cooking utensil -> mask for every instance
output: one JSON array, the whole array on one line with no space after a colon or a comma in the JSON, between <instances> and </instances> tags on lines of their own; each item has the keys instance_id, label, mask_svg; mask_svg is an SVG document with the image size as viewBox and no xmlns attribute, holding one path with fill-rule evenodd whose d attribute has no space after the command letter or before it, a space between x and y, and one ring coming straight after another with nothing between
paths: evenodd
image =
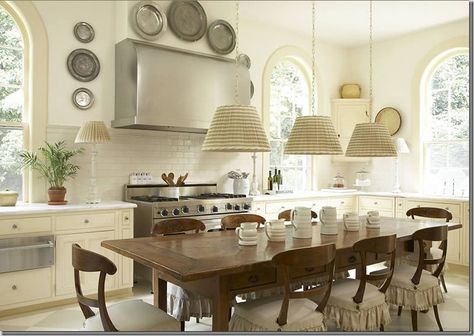
<instances>
[{"instance_id":1,"label":"cooking utensil","mask_svg":"<svg viewBox=\"0 0 474 336\"><path fill-rule=\"evenodd\" d=\"M163 172L161 176L164 181L169 185L170 185L169 182L169 180L166 174L164 173Z\"/></svg>"},{"instance_id":2,"label":"cooking utensil","mask_svg":"<svg viewBox=\"0 0 474 336\"><path fill-rule=\"evenodd\" d=\"M169 186L170 184L170 186L174 186L176 185L174 181L174 173L172 172L171 171L168 175L168 179L170 182Z\"/></svg>"},{"instance_id":3,"label":"cooking utensil","mask_svg":"<svg viewBox=\"0 0 474 336\"><path fill-rule=\"evenodd\" d=\"M176 185L177 186L182 186L182 183L183 177L184 176L180 175L177 180Z\"/></svg>"},{"instance_id":4,"label":"cooking utensil","mask_svg":"<svg viewBox=\"0 0 474 336\"><path fill-rule=\"evenodd\" d=\"M181 180L181 185L184 185L184 182L188 176L188 173L186 173L183 177L182 182Z\"/></svg>"}]
</instances>

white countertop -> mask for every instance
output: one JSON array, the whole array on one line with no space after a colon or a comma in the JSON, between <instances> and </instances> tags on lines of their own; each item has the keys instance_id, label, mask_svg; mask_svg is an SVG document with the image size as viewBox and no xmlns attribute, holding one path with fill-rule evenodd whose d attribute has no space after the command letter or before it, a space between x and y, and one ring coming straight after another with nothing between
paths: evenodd
<instances>
[{"instance_id":1,"label":"white countertop","mask_svg":"<svg viewBox=\"0 0 474 336\"><path fill-rule=\"evenodd\" d=\"M56 205L49 205L45 203L24 203L18 202L16 206L6 206L0 207L0 216L5 215L24 215L35 214L65 212L71 212L89 210L111 210L135 208L136 204L127 202L117 201L109 201L96 204L78 204Z\"/></svg>"},{"instance_id":2,"label":"white countertop","mask_svg":"<svg viewBox=\"0 0 474 336\"><path fill-rule=\"evenodd\" d=\"M271 195L263 195L253 196L253 201L270 201L287 200L304 198L323 197L332 197L355 196L367 196L390 197L412 198L425 199L430 199L438 201L448 201L469 202L469 197L441 195L427 195L419 193L407 193L403 192L399 193L387 192L363 192L361 191L351 192L333 191L335 192L321 191L305 191L307 192L286 193Z\"/></svg>"}]
</instances>

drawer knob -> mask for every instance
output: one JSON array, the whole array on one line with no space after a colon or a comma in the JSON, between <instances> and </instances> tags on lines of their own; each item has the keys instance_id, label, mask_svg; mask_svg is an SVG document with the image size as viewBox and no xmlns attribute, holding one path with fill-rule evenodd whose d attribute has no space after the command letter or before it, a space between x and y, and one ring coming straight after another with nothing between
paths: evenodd
<instances>
[{"instance_id":1,"label":"drawer knob","mask_svg":"<svg viewBox=\"0 0 474 336\"><path fill-rule=\"evenodd\" d=\"M16 284L15 286L14 284L11 288L12 290L16 290L17 288Z\"/></svg>"},{"instance_id":2,"label":"drawer knob","mask_svg":"<svg viewBox=\"0 0 474 336\"><path fill-rule=\"evenodd\" d=\"M346 202L342 201L341 200L340 204L344 204Z\"/></svg>"},{"instance_id":3,"label":"drawer knob","mask_svg":"<svg viewBox=\"0 0 474 336\"><path fill-rule=\"evenodd\" d=\"M127 216L123 218L127 221L129 220L129 217Z\"/></svg>"},{"instance_id":4,"label":"drawer knob","mask_svg":"<svg viewBox=\"0 0 474 336\"><path fill-rule=\"evenodd\" d=\"M305 271L309 273L314 271L316 269L313 267L307 267L306 266Z\"/></svg>"},{"instance_id":5,"label":"drawer knob","mask_svg":"<svg viewBox=\"0 0 474 336\"><path fill-rule=\"evenodd\" d=\"M349 262L352 263L356 261L356 257L353 255L354 256L350 256L348 259Z\"/></svg>"},{"instance_id":6,"label":"drawer knob","mask_svg":"<svg viewBox=\"0 0 474 336\"><path fill-rule=\"evenodd\" d=\"M375 205L379 204L377 203L379 202L374 202Z\"/></svg>"},{"instance_id":7,"label":"drawer knob","mask_svg":"<svg viewBox=\"0 0 474 336\"><path fill-rule=\"evenodd\" d=\"M87 220L86 218L84 221L85 224L88 224L89 222L88 218Z\"/></svg>"},{"instance_id":8,"label":"drawer knob","mask_svg":"<svg viewBox=\"0 0 474 336\"><path fill-rule=\"evenodd\" d=\"M258 282L259 278L258 279L258 275L252 274L254 275L250 275L248 278L248 282L253 283L254 283Z\"/></svg>"},{"instance_id":9,"label":"drawer knob","mask_svg":"<svg viewBox=\"0 0 474 336\"><path fill-rule=\"evenodd\" d=\"M445 210L449 210L449 207L446 207Z\"/></svg>"},{"instance_id":10,"label":"drawer knob","mask_svg":"<svg viewBox=\"0 0 474 336\"><path fill-rule=\"evenodd\" d=\"M12 227L12 229L15 229L13 230L18 229L18 225L17 224L13 224Z\"/></svg>"},{"instance_id":11,"label":"drawer knob","mask_svg":"<svg viewBox=\"0 0 474 336\"><path fill-rule=\"evenodd\" d=\"M398 206L402 206L401 202L400 204L399 202Z\"/></svg>"}]
</instances>

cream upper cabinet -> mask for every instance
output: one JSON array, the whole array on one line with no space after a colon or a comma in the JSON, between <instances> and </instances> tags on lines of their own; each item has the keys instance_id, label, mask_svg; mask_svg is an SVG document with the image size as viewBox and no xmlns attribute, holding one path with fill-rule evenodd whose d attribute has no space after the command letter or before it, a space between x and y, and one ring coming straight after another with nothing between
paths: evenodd
<instances>
[{"instance_id":1,"label":"cream upper cabinet","mask_svg":"<svg viewBox=\"0 0 474 336\"><path fill-rule=\"evenodd\" d=\"M353 131L356 124L370 122L369 107L369 99L334 99L332 102L332 117L336 132L339 138L344 154ZM332 157L333 161L368 161L368 158L349 158L342 155L336 155Z\"/></svg>"}]
</instances>

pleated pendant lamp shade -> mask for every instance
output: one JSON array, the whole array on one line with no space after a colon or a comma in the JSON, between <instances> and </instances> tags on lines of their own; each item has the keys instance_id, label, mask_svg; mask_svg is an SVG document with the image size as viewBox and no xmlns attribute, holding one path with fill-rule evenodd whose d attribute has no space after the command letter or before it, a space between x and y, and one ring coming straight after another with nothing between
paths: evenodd
<instances>
[{"instance_id":1,"label":"pleated pendant lamp shade","mask_svg":"<svg viewBox=\"0 0 474 336\"><path fill-rule=\"evenodd\" d=\"M347 148L345 156L352 157L396 157L398 154L387 128L384 124L374 123L362 123L356 125Z\"/></svg>"},{"instance_id":2,"label":"pleated pendant lamp shade","mask_svg":"<svg viewBox=\"0 0 474 336\"><path fill-rule=\"evenodd\" d=\"M111 138L103 121L87 121L81 128L76 136L75 143L87 143L96 144L107 143L111 141Z\"/></svg>"},{"instance_id":3,"label":"pleated pendant lamp shade","mask_svg":"<svg viewBox=\"0 0 474 336\"><path fill-rule=\"evenodd\" d=\"M203 143L202 150L205 151L243 152L266 152L270 151L270 146L263 126L255 107L246 105L225 105L217 108Z\"/></svg>"},{"instance_id":4,"label":"pleated pendant lamp shade","mask_svg":"<svg viewBox=\"0 0 474 336\"><path fill-rule=\"evenodd\" d=\"M343 154L343 152L330 117L326 116L316 116L305 116L297 117L288 139L287 143L284 150L284 154L307 155L332 155Z\"/></svg>"}]
</instances>

